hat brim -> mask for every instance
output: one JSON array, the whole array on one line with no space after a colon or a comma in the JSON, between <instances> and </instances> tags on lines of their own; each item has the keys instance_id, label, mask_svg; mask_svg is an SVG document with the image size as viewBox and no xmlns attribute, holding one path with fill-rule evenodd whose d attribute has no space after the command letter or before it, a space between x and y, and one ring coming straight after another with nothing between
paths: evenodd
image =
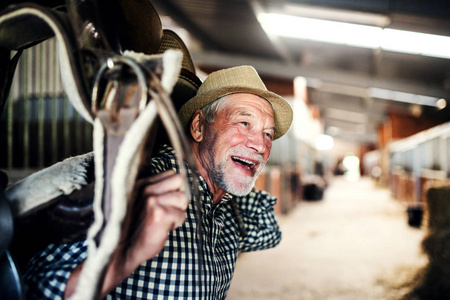
<instances>
[{"instance_id":1,"label":"hat brim","mask_svg":"<svg viewBox=\"0 0 450 300\"><path fill-rule=\"evenodd\" d=\"M179 78L171 95L173 104L177 110L187 101L193 97L197 92L201 84L201 80L196 75L195 67L191 56L183 40L173 31L168 29L164 29L158 53L163 53L169 49L176 49L181 51L183 55L182 61L182 65Z\"/></svg>"},{"instance_id":2,"label":"hat brim","mask_svg":"<svg viewBox=\"0 0 450 300\"><path fill-rule=\"evenodd\" d=\"M256 89L247 87L231 86L225 86L218 89L212 89L200 95L198 94L187 102L181 109L178 114L182 125L186 128L188 126L194 113L213 101L224 96L237 93L247 93L255 95L265 99L270 102L273 108L274 114L275 129L274 140L276 140L287 132L292 122L293 114L291 107L287 102L287 101L280 96L267 90Z\"/></svg>"}]
</instances>

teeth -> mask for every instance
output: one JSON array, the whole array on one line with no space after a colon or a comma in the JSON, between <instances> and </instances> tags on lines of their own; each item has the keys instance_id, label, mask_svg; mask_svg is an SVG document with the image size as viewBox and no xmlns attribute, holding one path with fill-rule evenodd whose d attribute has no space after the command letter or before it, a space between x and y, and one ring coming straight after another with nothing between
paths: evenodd
<instances>
[{"instance_id":1,"label":"teeth","mask_svg":"<svg viewBox=\"0 0 450 300\"><path fill-rule=\"evenodd\" d=\"M232 156L234 157L232 157L233 160L241 162L248 165L253 166L257 164L253 162L248 160L237 157Z\"/></svg>"}]
</instances>

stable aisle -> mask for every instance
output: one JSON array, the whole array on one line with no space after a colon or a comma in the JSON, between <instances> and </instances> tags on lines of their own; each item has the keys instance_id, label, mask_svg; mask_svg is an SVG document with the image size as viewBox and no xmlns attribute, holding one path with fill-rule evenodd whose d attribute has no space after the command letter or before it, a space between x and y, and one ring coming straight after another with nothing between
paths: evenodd
<instances>
[{"instance_id":1,"label":"stable aisle","mask_svg":"<svg viewBox=\"0 0 450 300\"><path fill-rule=\"evenodd\" d=\"M423 225L421 229L408 227L405 206L390 197L390 193L387 189L377 188L371 180L364 178L356 182L349 182L340 177L333 179L326 192L323 200L315 202L300 202L288 215L280 216L279 221L284 236L278 248L263 251L243 254L239 256L235 273L227 299L232 300L268 299L331 300L374 300L395 299L407 289L403 285L427 260L421 249L421 242L426 233Z\"/></svg>"}]
</instances>

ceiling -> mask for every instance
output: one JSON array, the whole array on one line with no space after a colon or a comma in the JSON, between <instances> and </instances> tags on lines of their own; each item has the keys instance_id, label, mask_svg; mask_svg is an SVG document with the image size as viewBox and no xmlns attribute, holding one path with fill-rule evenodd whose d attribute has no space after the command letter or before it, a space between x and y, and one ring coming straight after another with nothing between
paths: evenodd
<instances>
[{"instance_id":1,"label":"ceiling","mask_svg":"<svg viewBox=\"0 0 450 300\"><path fill-rule=\"evenodd\" d=\"M371 49L277 36L265 32L256 17L261 12L281 12L299 16L353 22L369 25L375 21L389 28L450 36L450 2L433 0L380 0L376 1L328 0L268 0L264 1L252 0L150 0L162 18L163 27L173 29L185 40L197 67L206 72L216 69L244 64L254 65L269 87L272 81L278 83L274 91L286 96L293 91L279 86L292 86L295 76L306 77L309 103L319 108L325 132L345 140L360 143L377 143L377 128L389 112L403 113L445 121L450 120L449 108L441 109L425 105L416 105L384 98L400 98L398 92L432 97L450 99L450 59L392 52L380 49Z\"/></svg>"}]
</instances>

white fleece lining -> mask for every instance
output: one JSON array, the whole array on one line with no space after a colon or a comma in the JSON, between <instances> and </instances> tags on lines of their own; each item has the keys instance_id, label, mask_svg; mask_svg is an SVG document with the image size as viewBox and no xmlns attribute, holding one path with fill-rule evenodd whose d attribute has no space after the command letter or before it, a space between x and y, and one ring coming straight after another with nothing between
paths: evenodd
<instances>
[{"instance_id":1,"label":"white fleece lining","mask_svg":"<svg viewBox=\"0 0 450 300\"><path fill-rule=\"evenodd\" d=\"M94 239L102 227L104 217L102 209L103 180L95 180L95 190L93 206L94 216L95 216L94 221L88 231L87 239L88 249L88 257L84 263L81 274L80 274L76 292L70 299L93 299L95 294L96 288L101 270L105 263L104 259L109 259L109 257L101 257ZM104 140L105 132L102 123L97 117L94 122L93 140L93 144L95 160L95 178L103 178L104 172L103 166L104 156Z\"/></svg>"},{"instance_id":2,"label":"white fleece lining","mask_svg":"<svg viewBox=\"0 0 450 300\"><path fill-rule=\"evenodd\" d=\"M180 71L182 60L182 53L180 50L172 49L167 49L163 54L153 55L147 55L142 53L138 53L133 51L127 50L124 51L124 56L129 57L135 60L140 63L146 60L163 56L162 57L163 63L163 72L161 80L161 85L166 92L170 93L177 82Z\"/></svg>"},{"instance_id":3,"label":"white fleece lining","mask_svg":"<svg viewBox=\"0 0 450 300\"><path fill-rule=\"evenodd\" d=\"M162 75L161 84L165 91L171 91L175 85L178 79L180 73L180 69L182 61L182 52L179 50L168 49L170 50L165 51L163 55L163 63L164 71ZM170 92L167 93L170 94Z\"/></svg>"}]
</instances>

